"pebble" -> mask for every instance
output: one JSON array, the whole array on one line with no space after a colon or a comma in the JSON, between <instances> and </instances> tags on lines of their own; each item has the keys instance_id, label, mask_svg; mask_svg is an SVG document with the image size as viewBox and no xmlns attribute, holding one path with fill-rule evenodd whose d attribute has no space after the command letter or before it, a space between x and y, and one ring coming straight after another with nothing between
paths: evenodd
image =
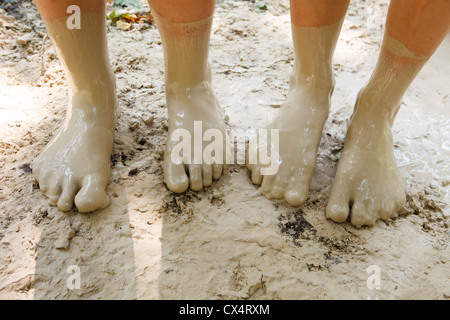
<instances>
[{"instance_id":1,"label":"pebble","mask_svg":"<svg viewBox=\"0 0 450 320\"><path fill-rule=\"evenodd\" d=\"M70 243L70 238L71 240L74 236L76 232L76 231L74 228L70 227L67 231L67 232L62 233L60 237L55 243L55 248L58 249L66 249L69 247Z\"/></svg>"},{"instance_id":2,"label":"pebble","mask_svg":"<svg viewBox=\"0 0 450 320\"><path fill-rule=\"evenodd\" d=\"M26 34L22 36L21 36L16 39L17 43L18 44L22 46L24 46L29 43L32 39L32 38L31 34Z\"/></svg>"},{"instance_id":3,"label":"pebble","mask_svg":"<svg viewBox=\"0 0 450 320\"><path fill-rule=\"evenodd\" d=\"M221 191L215 190L213 192L213 197L216 199L222 199L224 195L223 194Z\"/></svg>"},{"instance_id":4,"label":"pebble","mask_svg":"<svg viewBox=\"0 0 450 320\"><path fill-rule=\"evenodd\" d=\"M146 119L145 118L144 123L149 126L153 124L154 120L154 118L152 117L150 117Z\"/></svg>"}]
</instances>

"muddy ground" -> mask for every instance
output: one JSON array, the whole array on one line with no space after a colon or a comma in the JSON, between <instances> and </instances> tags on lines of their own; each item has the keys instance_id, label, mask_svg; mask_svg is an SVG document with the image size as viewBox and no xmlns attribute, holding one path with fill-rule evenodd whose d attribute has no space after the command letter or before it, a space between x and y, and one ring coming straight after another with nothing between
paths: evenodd
<instances>
[{"instance_id":1,"label":"muddy ground","mask_svg":"<svg viewBox=\"0 0 450 320\"><path fill-rule=\"evenodd\" d=\"M368 79L376 62L388 1L365 0L351 2L336 51L334 66L336 81L331 113L325 128L309 197L301 209L266 199L252 182L244 165L234 165L229 174L201 192L170 193L163 183L161 164L167 131L167 112L164 93L163 55L160 37L154 24L134 24L126 31L108 23L108 37L111 63L117 79L119 106L110 184L107 189L112 201L107 209L88 214L71 211L63 214L48 204L31 175L30 162L54 135L64 118L68 99L66 82L61 65L34 6L29 0L10 6L2 2L0 12L0 298L7 299L450 299L449 241L450 161L450 41L448 37L408 90L394 127L395 154L400 168L407 181L407 201L401 217L387 222L378 222L374 227L357 229L349 223L337 224L326 219L325 210L346 130L346 121L351 113L358 91ZM227 116L229 130L259 128L270 122L285 99L289 88L288 78L293 65L293 51L290 32L289 0L267 1L265 8L249 1L223 0L217 4L211 42L210 58L214 88ZM380 289L370 289L371 275L367 271L370 266L378 266L380 273ZM81 287L73 289L67 285L72 265L78 267Z\"/></svg>"}]
</instances>

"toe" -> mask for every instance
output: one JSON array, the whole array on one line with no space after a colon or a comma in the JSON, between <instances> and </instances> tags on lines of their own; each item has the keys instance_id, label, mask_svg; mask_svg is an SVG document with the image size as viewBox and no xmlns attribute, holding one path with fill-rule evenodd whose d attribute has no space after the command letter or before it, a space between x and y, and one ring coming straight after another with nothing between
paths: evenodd
<instances>
[{"instance_id":1,"label":"toe","mask_svg":"<svg viewBox=\"0 0 450 320\"><path fill-rule=\"evenodd\" d=\"M366 206L362 203L364 202L356 201L352 207L351 212L351 223L356 227L360 227L364 225L366 221Z\"/></svg>"},{"instance_id":2,"label":"toe","mask_svg":"<svg viewBox=\"0 0 450 320\"><path fill-rule=\"evenodd\" d=\"M56 180L52 182L48 190L47 195L48 196L50 205L55 206L56 206L57 203L61 195L62 189L62 185L59 180Z\"/></svg>"},{"instance_id":3,"label":"toe","mask_svg":"<svg viewBox=\"0 0 450 320\"><path fill-rule=\"evenodd\" d=\"M169 190L176 193L180 193L184 192L188 189L189 185L189 179L183 164L175 164L170 161L164 162L164 181Z\"/></svg>"},{"instance_id":4,"label":"toe","mask_svg":"<svg viewBox=\"0 0 450 320\"><path fill-rule=\"evenodd\" d=\"M275 178L273 175L266 175L262 177L261 189L262 193L267 194L269 195L271 191L273 186L273 182Z\"/></svg>"},{"instance_id":5,"label":"toe","mask_svg":"<svg viewBox=\"0 0 450 320\"><path fill-rule=\"evenodd\" d=\"M349 215L349 198L347 192L346 187L339 183L333 186L328 204L326 208L326 217L336 222L342 222L346 221Z\"/></svg>"},{"instance_id":6,"label":"toe","mask_svg":"<svg viewBox=\"0 0 450 320\"><path fill-rule=\"evenodd\" d=\"M193 164L189 164L189 172L190 186L191 190L195 191L199 191L203 188L202 175L202 165Z\"/></svg>"},{"instance_id":7,"label":"toe","mask_svg":"<svg viewBox=\"0 0 450 320\"><path fill-rule=\"evenodd\" d=\"M287 177L280 174L274 178L272 189L270 193L270 197L274 199L280 200L284 198L284 195L289 184L289 181Z\"/></svg>"},{"instance_id":8,"label":"toe","mask_svg":"<svg viewBox=\"0 0 450 320\"><path fill-rule=\"evenodd\" d=\"M109 204L110 200L105 191L106 184L103 178L97 175L89 175L84 178L82 183L82 187L75 197L75 204L80 212L90 212L106 208Z\"/></svg>"},{"instance_id":9,"label":"toe","mask_svg":"<svg viewBox=\"0 0 450 320\"><path fill-rule=\"evenodd\" d=\"M270 192L270 198L273 199L279 200L283 199L285 191L285 188L281 187L283 186L277 185L275 184Z\"/></svg>"},{"instance_id":10,"label":"toe","mask_svg":"<svg viewBox=\"0 0 450 320\"><path fill-rule=\"evenodd\" d=\"M50 187L52 179L52 175L51 171L42 171L39 176L38 180L39 184L39 188L43 194L44 193L46 195Z\"/></svg>"},{"instance_id":11,"label":"toe","mask_svg":"<svg viewBox=\"0 0 450 320\"><path fill-rule=\"evenodd\" d=\"M292 206L297 207L303 205L307 198L308 190L304 184L297 184L299 185L294 185L292 188L285 192L284 197L287 203Z\"/></svg>"},{"instance_id":12,"label":"toe","mask_svg":"<svg viewBox=\"0 0 450 320\"><path fill-rule=\"evenodd\" d=\"M203 181L203 185L206 187L210 186L212 183L212 166L210 165L205 165L207 164L203 165L202 174Z\"/></svg>"},{"instance_id":13,"label":"toe","mask_svg":"<svg viewBox=\"0 0 450 320\"><path fill-rule=\"evenodd\" d=\"M393 217L394 216L395 208L395 204L392 200L390 201L386 201L386 202L383 206L380 211L380 218L385 221L386 221Z\"/></svg>"},{"instance_id":14,"label":"toe","mask_svg":"<svg viewBox=\"0 0 450 320\"><path fill-rule=\"evenodd\" d=\"M59 209L60 210L64 212L66 211L70 211L72 208L74 203L74 199L79 189L77 183L70 177L65 180L62 193L58 201L57 205Z\"/></svg>"},{"instance_id":15,"label":"toe","mask_svg":"<svg viewBox=\"0 0 450 320\"><path fill-rule=\"evenodd\" d=\"M253 167L251 178L253 183L257 185L261 185L263 176L261 174L261 170L259 166L254 166L256 167Z\"/></svg>"},{"instance_id":16,"label":"toe","mask_svg":"<svg viewBox=\"0 0 450 320\"><path fill-rule=\"evenodd\" d=\"M301 206L306 200L308 195L311 176L306 177L299 172L295 176L290 179L290 184L288 190L285 192L284 197L287 203L295 207Z\"/></svg>"},{"instance_id":17,"label":"toe","mask_svg":"<svg viewBox=\"0 0 450 320\"><path fill-rule=\"evenodd\" d=\"M368 226L374 226L379 216L380 208L380 207L374 200L370 200L366 206L366 213L365 222L364 224Z\"/></svg>"},{"instance_id":18,"label":"toe","mask_svg":"<svg viewBox=\"0 0 450 320\"><path fill-rule=\"evenodd\" d=\"M347 203L329 202L326 209L326 214L327 218L339 223L344 222L347 220L349 213L349 204Z\"/></svg>"},{"instance_id":19,"label":"toe","mask_svg":"<svg viewBox=\"0 0 450 320\"><path fill-rule=\"evenodd\" d=\"M396 199L394 202L394 215L397 216L403 208L406 202L406 194L404 190L400 191L396 197Z\"/></svg>"},{"instance_id":20,"label":"toe","mask_svg":"<svg viewBox=\"0 0 450 320\"><path fill-rule=\"evenodd\" d=\"M218 180L221 176L223 171L223 166L224 165L215 163L211 166L213 166L213 178L214 180Z\"/></svg>"}]
</instances>

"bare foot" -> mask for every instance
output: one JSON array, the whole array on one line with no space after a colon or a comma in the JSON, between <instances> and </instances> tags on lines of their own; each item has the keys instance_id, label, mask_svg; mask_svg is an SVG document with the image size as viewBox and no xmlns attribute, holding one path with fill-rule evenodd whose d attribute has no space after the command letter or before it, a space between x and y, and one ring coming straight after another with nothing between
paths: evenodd
<instances>
[{"instance_id":1,"label":"bare foot","mask_svg":"<svg viewBox=\"0 0 450 320\"><path fill-rule=\"evenodd\" d=\"M286 102L282 107L276 119L267 127L269 138L271 129L279 129L279 164L278 173L271 175L261 174L264 167L261 163L252 164L247 162L247 167L252 173L251 177L254 184L261 185L261 192L270 199L283 199L292 206L301 206L307 198L310 184L315 168L318 149L324 124L328 116L332 86L323 83L314 85L310 84L296 84L294 80ZM258 150L248 150L256 154Z\"/></svg>"},{"instance_id":2,"label":"bare foot","mask_svg":"<svg viewBox=\"0 0 450 320\"><path fill-rule=\"evenodd\" d=\"M225 160L226 154L225 150L226 144L226 129L223 114L212 89L209 81L204 81L194 86L188 87L179 86L176 82L169 86L166 94L169 114L168 137L167 143L164 155L164 180L168 188L172 191L177 193L181 193L185 191L190 187L191 190L198 191L211 185L213 180L219 179L224 172L228 169L228 165ZM195 144L195 139L203 140L203 134L209 129L216 129L216 132L220 132L223 148L221 153L216 155L214 163L207 164L202 157L200 162L194 163L194 153L197 152L202 155L205 148L211 142L203 142L197 147ZM180 142L177 138L172 142L173 132L178 129L183 129L190 134L191 141L190 145L191 153L191 157L188 156L187 160L180 163L173 161L172 152L174 148ZM195 131L195 123L198 129L201 124L201 131Z\"/></svg>"},{"instance_id":3,"label":"bare foot","mask_svg":"<svg viewBox=\"0 0 450 320\"><path fill-rule=\"evenodd\" d=\"M396 216L401 209L406 199L404 181L396 165L393 149L393 141L390 122L381 114L373 116L356 112L349 127L344 148L342 152L330 199L326 211L327 217L337 222L344 222L350 215L352 224L358 227L365 225L373 225L379 219L387 220ZM358 99L356 111L359 104L366 103Z\"/></svg>"},{"instance_id":4,"label":"bare foot","mask_svg":"<svg viewBox=\"0 0 450 320\"><path fill-rule=\"evenodd\" d=\"M104 190L109 180L110 168L110 157L112 152L116 101L114 92L93 94L84 91L72 96L66 120L59 134L51 141L37 158L32 162L33 174L39 183L40 189L49 199L50 205L57 205L61 211L67 211L72 209L74 203L80 212L89 212L104 208L109 205L109 199ZM111 111L102 111L107 108Z\"/></svg>"}]
</instances>

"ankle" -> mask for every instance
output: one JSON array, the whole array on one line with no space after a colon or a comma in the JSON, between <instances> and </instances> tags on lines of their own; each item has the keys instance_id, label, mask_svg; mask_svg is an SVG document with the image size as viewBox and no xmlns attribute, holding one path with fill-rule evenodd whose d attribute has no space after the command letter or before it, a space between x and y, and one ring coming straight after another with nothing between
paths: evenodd
<instances>
[{"instance_id":1,"label":"ankle","mask_svg":"<svg viewBox=\"0 0 450 320\"><path fill-rule=\"evenodd\" d=\"M285 105L284 109L291 109L296 114L301 114L301 117L314 117L314 122L325 122L328 117L330 109L331 98L334 88L334 76L324 77L320 77L316 75L310 75L295 73L291 75L290 82L290 91L287 102Z\"/></svg>"},{"instance_id":2,"label":"ankle","mask_svg":"<svg viewBox=\"0 0 450 320\"><path fill-rule=\"evenodd\" d=\"M76 68L70 69L65 70L66 77L68 78L69 87L75 92L93 89L102 90L106 90L109 88L115 88L116 79L111 67L110 64L103 59L99 59L96 63L92 63L96 66L95 67L80 69Z\"/></svg>"},{"instance_id":3,"label":"ankle","mask_svg":"<svg viewBox=\"0 0 450 320\"><path fill-rule=\"evenodd\" d=\"M316 92L319 94L331 96L334 90L335 82L333 73L323 70L325 71L313 73L306 73L299 71L293 73L290 78L290 88L301 87Z\"/></svg>"},{"instance_id":4,"label":"ankle","mask_svg":"<svg viewBox=\"0 0 450 320\"><path fill-rule=\"evenodd\" d=\"M370 83L363 88L362 88L358 94L353 113L351 117L352 122L355 121L369 124L379 124L383 123L390 127L392 127L397 113L400 107L401 101L401 97L397 97L387 94L386 91L379 87L373 86Z\"/></svg>"},{"instance_id":5,"label":"ankle","mask_svg":"<svg viewBox=\"0 0 450 320\"><path fill-rule=\"evenodd\" d=\"M175 82L166 87L166 96L167 106L169 114L169 118L176 118L179 114L184 118L197 115L198 112L203 113L209 113L213 111L214 115L217 111L222 112L220 108L213 89L209 81L203 81L189 86L185 86Z\"/></svg>"},{"instance_id":6,"label":"ankle","mask_svg":"<svg viewBox=\"0 0 450 320\"><path fill-rule=\"evenodd\" d=\"M171 75L166 75L165 84L166 91L169 92L175 90L179 91L181 89L185 90L189 90L189 88L192 88L206 85L207 84L211 85L211 70L209 64L207 64L203 71L198 71L193 74L178 74L177 76Z\"/></svg>"},{"instance_id":7,"label":"ankle","mask_svg":"<svg viewBox=\"0 0 450 320\"><path fill-rule=\"evenodd\" d=\"M103 124L111 130L114 130L114 126L116 117L116 112L117 102L115 88L114 86L98 85L93 85L85 89L78 88L75 90L71 90L70 95L70 106L67 115L69 121L75 120L77 119L87 123L94 123Z\"/></svg>"}]
</instances>

